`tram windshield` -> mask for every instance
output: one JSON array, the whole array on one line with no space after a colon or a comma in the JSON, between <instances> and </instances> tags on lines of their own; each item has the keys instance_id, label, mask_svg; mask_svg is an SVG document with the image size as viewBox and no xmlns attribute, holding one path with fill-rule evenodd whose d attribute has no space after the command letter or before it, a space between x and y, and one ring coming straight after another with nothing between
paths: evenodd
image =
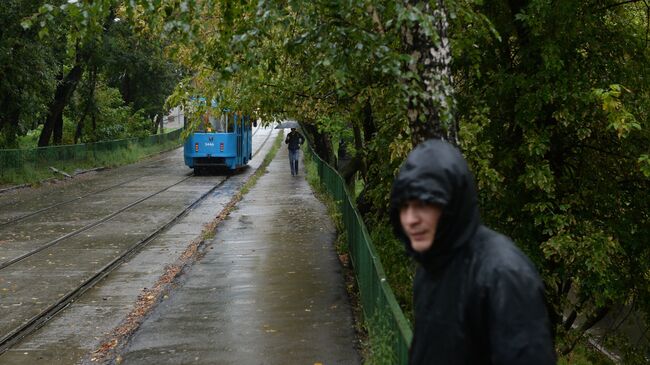
<instances>
[{"instance_id":1,"label":"tram windshield","mask_svg":"<svg viewBox=\"0 0 650 365\"><path fill-rule=\"evenodd\" d=\"M222 114L223 115L217 116L210 115L209 120L213 131L216 132L221 133L226 132L227 128L227 119L226 115Z\"/></svg>"},{"instance_id":2,"label":"tram windshield","mask_svg":"<svg viewBox=\"0 0 650 365\"><path fill-rule=\"evenodd\" d=\"M228 112L224 112L219 115L215 115L209 112L203 115L203 123L199 126L198 131L204 132L231 133L235 131L234 121L233 114Z\"/></svg>"}]
</instances>

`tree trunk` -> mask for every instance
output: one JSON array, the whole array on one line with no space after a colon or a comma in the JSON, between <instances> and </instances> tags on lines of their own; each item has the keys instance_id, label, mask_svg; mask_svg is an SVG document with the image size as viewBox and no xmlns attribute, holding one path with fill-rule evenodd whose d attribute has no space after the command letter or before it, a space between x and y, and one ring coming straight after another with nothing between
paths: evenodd
<instances>
[{"instance_id":1,"label":"tree trunk","mask_svg":"<svg viewBox=\"0 0 650 365\"><path fill-rule=\"evenodd\" d=\"M38 143L38 147L48 146L53 133L54 135L54 144L60 144L62 140L63 120L63 112L69 101L83 73L83 69L80 62L80 57L78 56L74 67L68 73L57 86L54 99L49 105L47 117Z\"/></svg>"},{"instance_id":2,"label":"tree trunk","mask_svg":"<svg viewBox=\"0 0 650 365\"><path fill-rule=\"evenodd\" d=\"M162 119L163 117L161 113L157 113L151 118L152 122L151 128L150 130L152 134L158 134L160 130L161 134L163 130Z\"/></svg>"},{"instance_id":3,"label":"tree trunk","mask_svg":"<svg viewBox=\"0 0 650 365\"><path fill-rule=\"evenodd\" d=\"M364 140L369 141L373 138L376 131L374 120L372 113L372 107L369 96L368 97L363 108L363 124Z\"/></svg>"},{"instance_id":4,"label":"tree trunk","mask_svg":"<svg viewBox=\"0 0 650 365\"><path fill-rule=\"evenodd\" d=\"M355 155L350 157L347 153L347 149L345 149L346 157L342 162L341 153L339 151L339 163L337 167L339 172L346 182L349 187L352 187L358 172L361 172L362 178L365 180L367 172L367 168L366 161L367 157L364 147L364 139L362 131L362 127L374 128L372 117L372 110L368 99L364 105L357 114L361 121L352 123L352 127L354 139Z\"/></svg>"},{"instance_id":5,"label":"tree trunk","mask_svg":"<svg viewBox=\"0 0 650 365\"><path fill-rule=\"evenodd\" d=\"M53 144L56 145L61 145L62 143L63 129L63 110L56 115L55 122L53 128ZM67 101L66 104L67 106Z\"/></svg>"},{"instance_id":6,"label":"tree trunk","mask_svg":"<svg viewBox=\"0 0 650 365\"><path fill-rule=\"evenodd\" d=\"M48 113L43 130L40 136L38 146L45 146L49 145L50 138L54 133L54 144L60 144L62 140L63 124L63 111L68 104L77 85L81 79L85 66L90 63L89 61L92 55L92 51L95 46L92 42L82 47L77 45L75 62L73 67L65 77L60 76L61 81L57 86L54 99L49 106ZM111 7L105 20L103 30L105 35L107 33L114 22L115 16L115 8Z\"/></svg>"},{"instance_id":7,"label":"tree trunk","mask_svg":"<svg viewBox=\"0 0 650 365\"><path fill-rule=\"evenodd\" d=\"M97 65L94 65L91 69L89 76L86 99L82 116L79 118L74 138L75 145L81 139L83 130L83 125L87 115L96 113L95 98L95 91L97 80Z\"/></svg>"},{"instance_id":8,"label":"tree trunk","mask_svg":"<svg viewBox=\"0 0 650 365\"><path fill-rule=\"evenodd\" d=\"M5 95L1 104L0 115L0 148L18 148L16 135L17 133L20 115L20 111L15 102Z\"/></svg>"},{"instance_id":9,"label":"tree trunk","mask_svg":"<svg viewBox=\"0 0 650 365\"><path fill-rule=\"evenodd\" d=\"M154 134L163 133L163 127L164 129L163 122L163 117L162 112L157 114L156 114L154 118L154 123L153 132Z\"/></svg>"},{"instance_id":10,"label":"tree trunk","mask_svg":"<svg viewBox=\"0 0 650 365\"><path fill-rule=\"evenodd\" d=\"M431 17L436 34L432 35L426 35L427 25L416 22L407 22L402 28L402 38L406 52L412 58L406 67L403 80L408 100L408 118L411 131L411 139L414 146L425 140L432 138L443 138L455 144L458 142L458 128L454 116L454 103L451 72L450 68L451 58L450 44L447 35L448 24L446 10L442 0L434 1L435 10L428 1L414 0L404 0L407 9L421 9L423 14Z\"/></svg>"},{"instance_id":11,"label":"tree trunk","mask_svg":"<svg viewBox=\"0 0 650 365\"><path fill-rule=\"evenodd\" d=\"M303 127L304 131L310 136L313 143L313 147L316 153L326 162L332 166L336 166L335 161L332 145L327 135L318 132L317 128L312 125L306 123Z\"/></svg>"},{"instance_id":12,"label":"tree trunk","mask_svg":"<svg viewBox=\"0 0 650 365\"><path fill-rule=\"evenodd\" d=\"M83 125L85 117L85 114L78 122L75 132L74 139L74 144L77 144L81 138L83 130Z\"/></svg>"},{"instance_id":13,"label":"tree trunk","mask_svg":"<svg viewBox=\"0 0 650 365\"><path fill-rule=\"evenodd\" d=\"M364 181L367 181L367 175L368 157L364 145L373 139L376 132L376 129L373 114L372 105L369 97L368 97L362 110L363 132L363 137L358 128L354 128L355 143L355 147L357 150L357 154L361 156L362 160L361 171Z\"/></svg>"},{"instance_id":14,"label":"tree trunk","mask_svg":"<svg viewBox=\"0 0 650 365\"><path fill-rule=\"evenodd\" d=\"M133 94L131 91L131 84L129 75L125 72L121 78L122 78L120 86L120 92L125 103L125 104L129 104L133 102Z\"/></svg>"}]
</instances>

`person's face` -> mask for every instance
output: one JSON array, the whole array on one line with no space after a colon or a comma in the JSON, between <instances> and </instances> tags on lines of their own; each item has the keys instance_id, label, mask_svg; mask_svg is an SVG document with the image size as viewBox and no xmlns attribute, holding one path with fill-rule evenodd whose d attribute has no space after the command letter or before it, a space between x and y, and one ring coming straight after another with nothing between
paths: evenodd
<instances>
[{"instance_id":1,"label":"person's face","mask_svg":"<svg viewBox=\"0 0 650 365\"><path fill-rule=\"evenodd\" d=\"M410 241L413 250L421 253L427 251L433 244L438 222L442 212L442 207L416 200L409 200L403 204L400 210L400 221L403 229Z\"/></svg>"},{"instance_id":2,"label":"person's face","mask_svg":"<svg viewBox=\"0 0 650 365\"><path fill-rule=\"evenodd\" d=\"M296 128L291 128L291 131L294 132L296 131Z\"/></svg>"}]
</instances>

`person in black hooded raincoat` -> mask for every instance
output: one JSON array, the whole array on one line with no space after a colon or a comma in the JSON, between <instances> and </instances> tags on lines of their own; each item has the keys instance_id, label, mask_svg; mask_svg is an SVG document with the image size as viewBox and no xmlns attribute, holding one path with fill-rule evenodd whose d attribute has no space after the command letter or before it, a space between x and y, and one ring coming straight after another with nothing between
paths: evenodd
<instances>
[{"instance_id":1,"label":"person in black hooded raincoat","mask_svg":"<svg viewBox=\"0 0 650 365\"><path fill-rule=\"evenodd\" d=\"M405 243L407 253L419 263L414 280L414 335L409 354L409 364L466 364L470 365L489 364L556 364L552 334L545 304L543 284L534 266L510 239L488 228L481 223L474 180L459 150L447 142L440 140L429 140L418 145L408 156L393 184L390 215L395 234Z\"/></svg>"}]
</instances>

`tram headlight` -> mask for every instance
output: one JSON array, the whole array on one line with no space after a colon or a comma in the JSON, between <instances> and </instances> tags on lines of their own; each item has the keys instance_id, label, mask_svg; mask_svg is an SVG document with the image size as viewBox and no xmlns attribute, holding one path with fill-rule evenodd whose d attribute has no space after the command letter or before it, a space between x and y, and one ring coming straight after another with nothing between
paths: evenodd
<instances>
[{"instance_id":1,"label":"tram headlight","mask_svg":"<svg viewBox=\"0 0 650 365\"><path fill-rule=\"evenodd\" d=\"M224 144L222 141L220 144L220 152L223 152L224 150Z\"/></svg>"},{"instance_id":2,"label":"tram headlight","mask_svg":"<svg viewBox=\"0 0 650 365\"><path fill-rule=\"evenodd\" d=\"M197 143L195 143L195 152L198 152L199 150L199 144Z\"/></svg>"}]
</instances>

